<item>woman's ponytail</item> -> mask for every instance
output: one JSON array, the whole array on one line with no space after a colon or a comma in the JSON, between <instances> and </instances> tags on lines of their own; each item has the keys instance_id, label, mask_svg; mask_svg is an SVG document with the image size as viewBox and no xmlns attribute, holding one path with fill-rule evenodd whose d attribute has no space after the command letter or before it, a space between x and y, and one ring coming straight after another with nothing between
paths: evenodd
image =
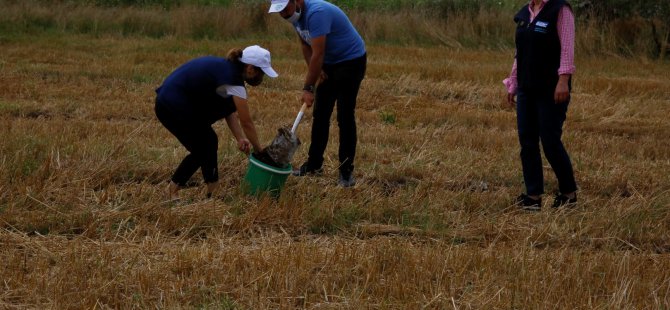
<instances>
[{"instance_id":1,"label":"woman's ponytail","mask_svg":"<svg viewBox=\"0 0 670 310\"><path fill-rule=\"evenodd\" d=\"M228 60L232 62L240 62L240 58L241 58L243 54L243 50L239 48L234 48L236 49L232 49L228 52L227 59Z\"/></svg>"}]
</instances>

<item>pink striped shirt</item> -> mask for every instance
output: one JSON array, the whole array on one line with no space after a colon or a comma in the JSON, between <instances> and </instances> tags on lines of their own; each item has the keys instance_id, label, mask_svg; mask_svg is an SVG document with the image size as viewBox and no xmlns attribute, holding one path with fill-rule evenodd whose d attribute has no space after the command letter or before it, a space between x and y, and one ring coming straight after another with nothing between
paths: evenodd
<instances>
[{"instance_id":1,"label":"pink striped shirt","mask_svg":"<svg viewBox=\"0 0 670 310\"><path fill-rule=\"evenodd\" d=\"M565 5L559 13L557 24L558 35L561 45L561 49L560 66L558 70L558 75L571 75L575 72L574 59L575 32L574 15L571 9L568 5ZM516 94L517 86L517 62L515 58L510 75L503 82L507 89L508 93L512 94ZM538 16L533 12L532 7L533 0L528 7L531 14L531 22ZM549 0L543 0L538 11L538 15L544 6Z\"/></svg>"}]
</instances>

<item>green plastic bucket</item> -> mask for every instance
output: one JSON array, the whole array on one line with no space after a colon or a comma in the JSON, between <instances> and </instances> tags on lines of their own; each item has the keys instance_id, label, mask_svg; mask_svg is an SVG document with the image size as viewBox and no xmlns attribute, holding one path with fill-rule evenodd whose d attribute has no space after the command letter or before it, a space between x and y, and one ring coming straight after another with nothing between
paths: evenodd
<instances>
[{"instance_id":1,"label":"green plastic bucket","mask_svg":"<svg viewBox=\"0 0 670 310\"><path fill-rule=\"evenodd\" d=\"M274 197L278 197L285 182L292 170L291 164L285 168L279 168L265 164L257 159L252 154L249 158L249 162L246 174L244 178L244 189L247 194L259 196L266 193Z\"/></svg>"}]
</instances>

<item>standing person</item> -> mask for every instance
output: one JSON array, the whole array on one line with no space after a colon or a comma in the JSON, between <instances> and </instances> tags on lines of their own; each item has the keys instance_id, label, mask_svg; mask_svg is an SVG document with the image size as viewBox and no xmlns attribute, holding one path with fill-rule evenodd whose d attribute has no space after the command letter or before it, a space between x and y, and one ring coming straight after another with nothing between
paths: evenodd
<instances>
[{"instance_id":1,"label":"standing person","mask_svg":"<svg viewBox=\"0 0 670 310\"><path fill-rule=\"evenodd\" d=\"M249 110L245 82L253 87L262 83L264 74L274 78L278 76L271 66L270 52L256 45L243 49L232 49L226 58L207 56L193 59L182 65L169 75L157 90L155 113L160 121L180 142L190 152L182 161L172 176L169 191L170 199L176 199L179 191L196 171L200 167L207 189L207 196L210 198L219 181L217 161L218 138L211 125L221 119L225 119L229 128L237 140L239 151L249 154L251 146L258 151L262 150Z\"/></svg>"},{"instance_id":2,"label":"standing person","mask_svg":"<svg viewBox=\"0 0 670 310\"><path fill-rule=\"evenodd\" d=\"M515 16L516 30L516 55L510 76L503 81L508 90L507 103L513 107L516 103L518 134L521 148L520 153L526 193L519 196L516 202L524 210L539 211L541 207L541 196L544 192L543 183L543 168L539 145L541 141L545 156L550 164L558 180L559 192L555 197L552 207L556 208L566 205L574 205L577 201L577 187L570 158L561 140L562 130L570 100L571 77L575 70L574 61L574 42L575 35L574 16L570 6L565 0L531 0L529 4L523 7Z\"/></svg>"},{"instance_id":3,"label":"standing person","mask_svg":"<svg viewBox=\"0 0 670 310\"><path fill-rule=\"evenodd\" d=\"M292 173L297 176L322 173L323 155L328 143L330 120L336 102L337 104L337 120L339 128L339 185L347 188L356 184L353 175L357 138L355 115L356 101L360 86L365 74L367 61L366 50L364 42L343 11L331 3L320 0L272 0L269 13L278 13L292 24L300 38L303 55L308 67L304 82L302 101L310 108L314 103L313 121L308 159L299 169Z\"/></svg>"}]
</instances>

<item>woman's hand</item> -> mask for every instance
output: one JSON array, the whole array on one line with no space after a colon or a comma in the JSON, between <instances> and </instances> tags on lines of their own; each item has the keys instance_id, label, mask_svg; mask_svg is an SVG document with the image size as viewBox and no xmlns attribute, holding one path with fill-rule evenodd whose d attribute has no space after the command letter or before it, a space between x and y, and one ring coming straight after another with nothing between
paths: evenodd
<instances>
[{"instance_id":1,"label":"woman's hand","mask_svg":"<svg viewBox=\"0 0 670 310\"><path fill-rule=\"evenodd\" d=\"M238 148L239 150L247 155L249 155L251 150L251 143L248 139L244 138L240 138L242 139L238 139Z\"/></svg>"},{"instance_id":2,"label":"woman's hand","mask_svg":"<svg viewBox=\"0 0 670 310\"><path fill-rule=\"evenodd\" d=\"M506 101L509 107L514 108L516 107L516 103L515 96L517 95L510 93L508 93L507 96Z\"/></svg>"},{"instance_id":3,"label":"woman's hand","mask_svg":"<svg viewBox=\"0 0 670 310\"><path fill-rule=\"evenodd\" d=\"M568 101L570 94L569 89L568 82L570 78L570 75L560 75L559 78L555 91L554 96L555 103L558 104L564 103Z\"/></svg>"},{"instance_id":4,"label":"woman's hand","mask_svg":"<svg viewBox=\"0 0 670 310\"><path fill-rule=\"evenodd\" d=\"M235 135L238 140L243 139L249 139L246 141L250 142L254 149L257 151L261 148L255 127L251 118L251 117L247 100L233 95L233 100L238 111L234 113L235 115L235 120L239 120L239 122L232 121L232 120L228 123ZM225 119L228 121L228 118Z\"/></svg>"}]
</instances>

